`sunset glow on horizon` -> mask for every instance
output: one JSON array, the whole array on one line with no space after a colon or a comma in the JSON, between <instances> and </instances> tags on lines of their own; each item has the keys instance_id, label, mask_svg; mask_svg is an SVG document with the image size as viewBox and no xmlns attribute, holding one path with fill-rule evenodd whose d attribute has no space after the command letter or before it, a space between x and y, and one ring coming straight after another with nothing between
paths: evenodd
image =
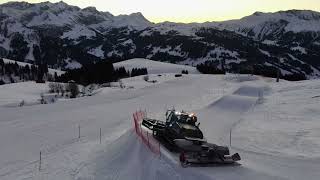
<instances>
[{"instance_id":1,"label":"sunset glow on horizon","mask_svg":"<svg viewBox=\"0 0 320 180\"><path fill-rule=\"evenodd\" d=\"M282 1L276 0L163 0L159 1L143 0L68 0L64 0L67 4L78 6L82 8L90 6L94 6L100 11L106 11L115 15L124 14L129 14L137 12L141 12L149 21L156 22L170 21L175 22L182 22L186 23L195 22L218 21L237 19L250 15L257 11L266 12L274 12L282 10L301 9L320 11L320 4L319 0L280 0ZM38 0L28 0L27 2L33 3L44 2ZM9 2L6 0L0 0L0 3ZM57 2L61 0L50 0L50 2Z\"/></svg>"}]
</instances>

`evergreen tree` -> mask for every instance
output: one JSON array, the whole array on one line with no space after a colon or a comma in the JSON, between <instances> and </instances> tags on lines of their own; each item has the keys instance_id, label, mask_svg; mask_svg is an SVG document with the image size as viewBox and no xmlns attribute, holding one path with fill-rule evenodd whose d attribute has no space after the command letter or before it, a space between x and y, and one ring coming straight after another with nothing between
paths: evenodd
<instances>
[{"instance_id":1,"label":"evergreen tree","mask_svg":"<svg viewBox=\"0 0 320 180\"><path fill-rule=\"evenodd\" d=\"M70 70L68 71L64 74L59 77L58 76L58 81L63 82L67 82L71 80L72 80L80 84L87 85L94 83L100 84L118 80L119 78L118 74L114 69L113 64L109 61L99 61L101 62L84 65L79 69Z\"/></svg>"},{"instance_id":2,"label":"evergreen tree","mask_svg":"<svg viewBox=\"0 0 320 180\"><path fill-rule=\"evenodd\" d=\"M131 72L131 77L139 76L142 75L147 75L148 73L147 68L133 68Z\"/></svg>"},{"instance_id":3,"label":"evergreen tree","mask_svg":"<svg viewBox=\"0 0 320 180\"><path fill-rule=\"evenodd\" d=\"M4 75L4 62L2 58L0 58L0 75Z\"/></svg>"},{"instance_id":4,"label":"evergreen tree","mask_svg":"<svg viewBox=\"0 0 320 180\"><path fill-rule=\"evenodd\" d=\"M44 70L40 64L37 69L37 75L36 82L39 83L44 83L45 82L44 79L44 73L45 75Z\"/></svg>"},{"instance_id":5,"label":"evergreen tree","mask_svg":"<svg viewBox=\"0 0 320 180\"><path fill-rule=\"evenodd\" d=\"M26 74L27 80L30 80L30 69L29 65L26 65L24 69L24 73Z\"/></svg>"},{"instance_id":6,"label":"evergreen tree","mask_svg":"<svg viewBox=\"0 0 320 180\"><path fill-rule=\"evenodd\" d=\"M188 70L182 70L182 72L180 73L185 74L189 74Z\"/></svg>"},{"instance_id":7,"label":"evergreen tree","mask_svg":"<svg viewBox=\"0 0 320 180\"><path fill-rule=\"evenodd\" d=\"M207 62L197 65L197 70L202 73L205 74L225 74L225 71L220 69L215 65L209 62Z\"/></svg>"},{"instance_id":8,"label":"evergreen tree","mask_svg":"<svg viewBox=\"0 0 320 180\"><path fill-rule=\"evenodd\" d=\"M56 71L54 74L54 81L57 81L58 80L58 76Z\"/></svg>"},{"instance_id":9,"label":"evergreen tree","mask_svg":"<svg viewBox=\"0 0 320 180\"><path fill-rule=\"evenodd\" d=\"M36 62L41 62L41 54L39 46L35 45L33 47L33 54Z\"/></svg>"},{"instance_id":10,"label":"evergreen tree","mask_svg":"<svg viewBox=\"0 0 320 180\"><path fill-rule=\"evenodd\" d=\"M69 83L70 97L71 98L76 98L78 96L79 92L79 88L77 84L73 82L71 83Z\"/></svg>"}]
</instances>

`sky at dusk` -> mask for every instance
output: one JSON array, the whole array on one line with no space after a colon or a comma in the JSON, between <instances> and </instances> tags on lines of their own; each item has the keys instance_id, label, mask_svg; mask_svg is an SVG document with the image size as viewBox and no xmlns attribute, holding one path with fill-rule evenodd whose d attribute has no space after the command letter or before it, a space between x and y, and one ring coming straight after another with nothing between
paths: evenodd
<instances>
[{"instance_id":1,"label":"sky at dusk","mask_svg":"<svg viewBox=\"0 0 320 180\"><path fill-rule=\"evenodd\" d=\"M136 12L140 12L149 20L153 22L173 21L174 22L187 22L185 23L193 22L220 21L234 19L238 19L248 15L250 15L257 11L266 12L273 12L281 10L298 9L303 9L320 11L320 0L160 0L156 1L152 0L65 0L63 1L69 4L78 6L82 8L90 6L94 6L101 11L107 11L115 15L124 14L130 14ZM27 2L35 3L42 2L41 0L28 0ZM0 0L0 3L9 2L6 0ZM57 2L61 0L52 0L49 2Z\"/></svg>"}]
</instances>

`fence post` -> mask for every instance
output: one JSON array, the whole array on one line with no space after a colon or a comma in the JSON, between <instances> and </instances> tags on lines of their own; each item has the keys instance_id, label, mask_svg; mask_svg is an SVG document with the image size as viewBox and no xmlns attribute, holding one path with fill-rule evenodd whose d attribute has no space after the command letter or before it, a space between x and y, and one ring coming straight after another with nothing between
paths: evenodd
<instances>
[{"instance_id":1,"label":"fence post","mask_svg":"<svg viewBox=\"0 0 320 180\"><path fill-rule=\"evenodd\" d=\"M102 129L100 127L100 143L101 145L102 133Z\"/></svg>"},{"instance_id":2,"label":"fence post","mask_svg":"<svg viewBox=\"0 0 320 180\"><path fill-rule=\"evenodd\" d=\"M80 125L78 125L78 137L80 140L81 135L80 137Z\"/></svg>"},{"instance_id":3,"label":"fence post","mask_svg":"<svg viewBox=\"0 0 320 180\"><path fill-rule=\"evenodd\" d=\"M41 171L41 165L42 161L41 152L40 150L40 154L39 167L39 171Z\"/></svg>"},{"instance_id":4,"label":"fence post","mask_svg":"<svg viewBox=\"0 0 320 180\"><path fill-rule=\"evenodd\" d=\"M143 118L147 118L147 110L145 108L145 117Z\"/></svg>"},{"instance_id":5,"label":"fence post","mask_svg":"<svg viewBox=\"0 0 320 180\"><path fill-rule=\"evenodd\" d=\"M232 134L232 128L230 128L230 135L229 144L231 150L231 146Z\"/></svg>"},{"instance_id":6,"label":"fence post","mask_svg":"<svg viewBox=\"0 0 320 180\"><path fill-rule=\"evenodd\" d=\"M159 152L159 158L161 158L161 152L160 147L160 143L158 141L158 145L159 149L158 148Z\"/></svg>"}]
</instances>

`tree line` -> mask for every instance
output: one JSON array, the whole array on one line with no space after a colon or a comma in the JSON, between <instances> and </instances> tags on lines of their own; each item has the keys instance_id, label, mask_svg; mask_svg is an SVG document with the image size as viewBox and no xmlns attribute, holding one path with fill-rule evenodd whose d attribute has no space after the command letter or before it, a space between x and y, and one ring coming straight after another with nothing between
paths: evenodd
<instances>
[{"instance_id":1,"label":"tree line","mask_svg":"<svg viewBox=\"0 0 320 180\"><path fill-rule=\"evenodd\" d=\"M0 58L0 85L7 83L12 83L26 81L35 81L38 83L43 83L46 81L53 81L62 82L66 83L70 81L73 81L79 84L85 85L94 84L101 84L109 82L116 81L122 78L132 77L137 76L144 75L148 74L147 68L134 68L130 71L125 69L124 67L114 68L114 67L111 61L101 61L84 65L80 69L67 70L66 73L59 76L56 74L52 75L48 73L48 65L44 63L40 63L35 65L30 65L20 66L17 62L13 63L4 63L4 60Z\"/></svg>"},{"instance_id":2,"label":"tree line","mask_svg":"<svg viewBox=\"0 0 320 180\"><path fill-rule=\"evenodd\" d=\"M0 58L0 84L20 82L23 81L29 81L33 80L39 82L43 82L46 80L54 80L54 78L58 76L55 73L55 77L49 74L48 72L48 68L47 64L43 63L41 63L34 65L28 65L28 64L24 66L19 65L17 62L13 63L10 62L6 64L2 58Z\"/></svg>"},{"instance_id":3,"label":"tree line","mask_svg":"<svg viewBox=\"0 0 320 180\"><path fill-rule=\"evenodd\" d=\"M122 78L132 77L142 75L148 74L148 72L146 68L135 68L131 70L131 72L125 69L124 67L114 68L112 62L108 61L100 61L98 62L85 65L78 69L69 70L64 74L63 74L57 78L57 81L62 82L68 82L72 80L79 84L85 85L94 84L101 84L116 81Z\"/></svg>"},{"instance_id":4,"label":"tree line","mask_svg":"<svg viewBox=\"0 0 320 180\"><path fill-rule=\"evenodd\" d=\"M234 69L237 69L237 71L231 71L231 73L246 74L258 75L266 77L277 78L278 74L278 70L276 67L268 66L264 66L257 64L253 65L239 65ZM226 74L226 70L225 70L222 65L222 68L218 65L210 62L207 62L197 65L197 70L203 74ZM279 78L291 81L296 81L305 80L307 79L305 75L301 73L289 74L287 74L283 75L280 71L279 73Z\"/></svg>"}]
</instances>

